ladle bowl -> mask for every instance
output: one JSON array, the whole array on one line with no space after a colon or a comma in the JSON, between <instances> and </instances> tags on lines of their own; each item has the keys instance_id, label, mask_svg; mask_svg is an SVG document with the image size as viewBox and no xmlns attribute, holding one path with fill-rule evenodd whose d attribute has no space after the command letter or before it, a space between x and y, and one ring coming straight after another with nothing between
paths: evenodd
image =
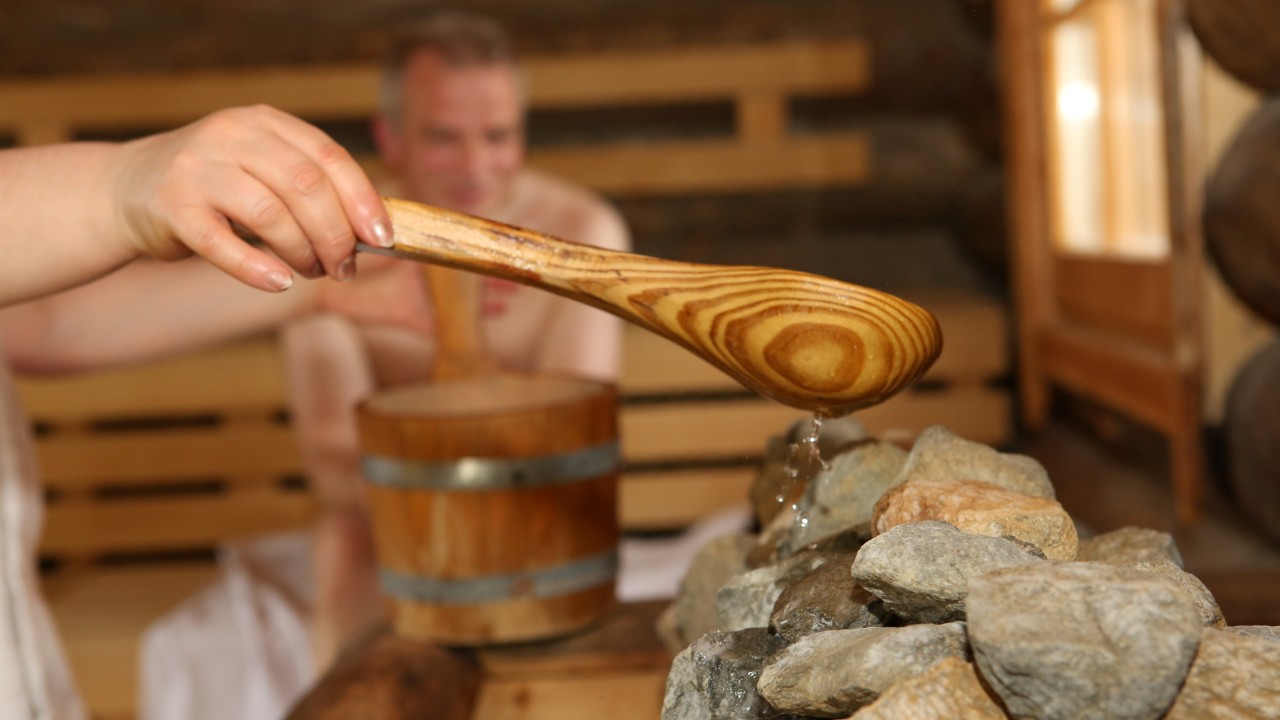
<instances>
[{"instance_id":1,"label":"ladle bowl","mask_svg":"<svg viewBox=\"0 0 1280 720\"><path fill-rule=\"evenodd\" d=\"M824 416L840 416L883 401L917 380L936 359L942 348L941 331L934 316L923 308L887 293L817 275L781 269L685 263L573 243L533 231L404 200L387 199L396 244L389 250L360 245L362 250L380 252L512 280L590 304L683 345L758 394Z\"/></svg>"}]
</instances>

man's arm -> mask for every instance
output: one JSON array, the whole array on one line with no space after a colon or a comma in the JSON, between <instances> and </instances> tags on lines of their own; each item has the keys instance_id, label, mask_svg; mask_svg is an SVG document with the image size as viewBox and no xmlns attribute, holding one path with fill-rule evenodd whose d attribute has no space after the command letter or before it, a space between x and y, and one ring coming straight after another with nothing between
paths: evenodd
<instances>
[{"instance_id":1,"label":"man's arm","mask_svg":"<svg viewBox=\"0 0 1280 720\"><path fill-rule=\"evenodd\" d=\"M155 359L274 328L310 313L334 313L424 333L429 331L417 268L382 258L361 256L361 277L345 284L325 278L300 282L288 293L264 293L236 281L196 258L174 263L139 261L94 282L34 301L0 308L0 329L5 357L19 374L40 374L83 371Z\"/></svg>"},{"instance_id":2,"label":"man's arm","mask_svg":"<svg viewBox=\"0 0 1280 720\"><path fill-rule=\"evenodd\" d=\"M305 277L349 277L356 236L375 244L390 244L390 225L378 195L351 156L319 130L276 109L257 107L222 111L180 129L123 144L80 143L0 151L0 229L0 307L65 289L108 273L143 255L172 260L193 253L253 287L279 292L292 284L290 266ZM233 231L233 221L264 240L275 256L247 245Z\"/></svg>"}]
</instances>

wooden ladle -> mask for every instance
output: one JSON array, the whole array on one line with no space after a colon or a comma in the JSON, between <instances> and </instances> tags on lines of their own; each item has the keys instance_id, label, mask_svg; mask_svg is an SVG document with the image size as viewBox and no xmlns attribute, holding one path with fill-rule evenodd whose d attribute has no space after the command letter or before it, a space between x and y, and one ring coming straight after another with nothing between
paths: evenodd
<instances>
[{"instance_id":1,"label":"wooden ladle","mask_svg":"<svg viewBox=\"0 0 1280 720\"><path fill-rule=\"evenodd\" d=\"M386 201L396 237L393 250L360 245L361 249L487 274L538 287L602 309L685 346L754 391L779 402L826 416L840 416L885 400L919 378L941 352L941 330L931 312L889 294L816 275L772 268L684 263L572 243L532 231L398 199Z\"/></svg>"}]
</instances>

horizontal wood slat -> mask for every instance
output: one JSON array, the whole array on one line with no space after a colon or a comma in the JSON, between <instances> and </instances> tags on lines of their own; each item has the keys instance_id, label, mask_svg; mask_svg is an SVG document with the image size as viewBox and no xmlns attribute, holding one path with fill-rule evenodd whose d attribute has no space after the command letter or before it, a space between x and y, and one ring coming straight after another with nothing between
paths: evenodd
<instances>
[{"instance_id":1,"label":"horizontal wood slat","mask_svg":"<svg viewBox=\"0 0 1280 720\"><path fill-rule=\"evenodd\" d=\"M266 102L298 115L318 119L369 117L378 107L379 69L374 65L359 65L193 73L80 77L0 82L0 127L52 123L61 127L102 129L137 127L147 128L186 122L222 107ZM859 92L869 85L871 74L867 43L851 39L834 42L789 42L636 52L528 58L524 64L530 80L531 108L578 107L662 103L716 98L731 99L739 93L778 90L807 95Z\"/></svg>"},{"instance_id":2,"label":"horizontal wood slat","mask_svg":"<svg viewBox=\"0 0 1280 720\"><path fill-rule=\"evenodd\" d=\"M731 45L699 48L668 48L656 53L610 53L594 55L585 63L581 57L563 56L534 59L529 62L532 102L535 107L580 107L593 105L652 104L719 97L728 99L741 93L768 91L810 95L862 92L871 85L871 63L868 45L858 38L838 41L797 43L793 41L744 46Z\"/></svg>"},{"instance_id":3,"label":"horizontal wood slat","mask_svg":"<svg viewBox=\"0 0 1280 720\"><path fill-rule=\"evenodd\" d=\"M628 530L672 530L684 527L719 510L746 502L749 496L750 487L757 473L757 467L735 467L730 468L653 472L627 472L622 475L619 500L620 523Z\"/></svg>"},{"instance_id":4,"label":"horizontal wood slat","mask_svg":"<svg viewBox=\"0 0 1280 720\"><path fill-rule=\"evenodd\" d=\"M529 162L533 166L576 181L609 195L623 196L709 192L736 192L818 188L857 185L871 177L870 141L862 133L843 133L806 137L784 138L766 142L748 142L729 140L648 141L530 151Z\"/></svg>"},{"instance_id":5,"label":"horizontal wood slat","mask_svg":"<svg viewBox=\"0 0 1280 720\"><path fill-rule=\"evenodd\" d=\"M48 507L42 553L53 555L87 556L105 552L136 552L212 547L229 538L304 527L313 519L315 502L306 492L243 492L187 497L161 497L120 501L54 503Z\"/></svg>"},{"instance_id":6,"label":"horizontal wood slat","mask_svg":"<svg viewBox=\"0 0 1280 720\"><path fill-rule=\"evenodd\" d=\"M1044 329L1036 340L1046 375L1068 388L1099 399L1160 431L1172 431L1178 417L1172 400L1180 395L1173 390L1181 375L1168 357L1148 347L1134 344L1118 344L1113 337L1107 342L1099 342L1089 330L1068 328Z\"/></svg>"},{"instance_id":7,"label":"horizontal wood slat","mask_svg":"<svg viewBox=\"0 0 1280 720\"><path fill-rule=\"evenodd\" d=\"M652 463L707 458L729 459L760 457L770 436L784 432L794 421L812 417L808 413L761 400L746 399L682 403L660 403L627 408L620 418L624 458L630 463ZM928 425L942 424L961 437L994 445L1006 444L1011 436L1009 393L1006 389L981 386L962 386L931 392L907 392L853 415L874 434L914 435Z\"/></svg>"},{"instance_id":8,"label":"horizontal wood slat","mask_svg":"<svg viewBox=\"0 0 1280 720\"><path fill-rule=\"evenodd\" d=\"M667 403L629 407L621 414L619 431L625 460L630 463L644 463L701 458L747 458L761 456L769 436L783 431L795 420L811 417L810 413L765 401L749 399L741 400L682 403Z\"/></svg>"},{"instance_id":9,"label":"horizontal wood slat","mask_svg":"<svg viewBox=\"0 0 1280 720\"><path fill-rule=\"evenodd\" d=\"M302 468L293 431L289 427L258 422L242 422L211 429L170 429L140 432L82 433L44 438L37 446L46 486L59 489L75 489L115 483L176 483L184 480L235 477L251 480L261 478L265 483L278 476L301 474Z\"/></svg>"},{"instance_id":10,"label":"horizontal wood slat","mask_svg":"<svg viewBox=\"0 0 1280 720\"><path fill-rule=\"evenodd\" d=\"M1065 320L1125 338L1147 343L1154 347L1168 350L1172 349L1176 338L1172 269L1170 263L1101 257L1058 256L1053 258L1055 296Z\"/></svg>"}]
</instances>

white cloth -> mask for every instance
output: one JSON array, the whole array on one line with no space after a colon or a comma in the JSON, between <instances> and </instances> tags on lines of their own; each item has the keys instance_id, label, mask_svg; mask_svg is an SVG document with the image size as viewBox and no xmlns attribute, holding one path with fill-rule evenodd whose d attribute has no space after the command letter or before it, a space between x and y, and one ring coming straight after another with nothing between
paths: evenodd
<instances>
[{"instance_id":1,"label":"white cloth","mask_svg":"<svg viewBox=\"0 0 1280 720\"><path fill-rule=\"evenodd\" d=\"M221 553L222 572L214 584L170 612L147 630L141 646L140 720L279 720L316 679L308 635L311 626L310 535L299 533L271 536L229 545ZM618 598L631 601L674 597L678 584L698 550L716 536L743 530L750 519L746 505L704 519L674 539L624 539L620 551Z\"/></svg>"},{"instance_id":2,"label":"white cloth","mask_svg":"<svg viewBox=\"0 0 1280 720\"><path fill-rule=\"evenodd\" d=\"M34 448L28 423L19 405L7 367L0 361L0 718L44 720L78 720L87 716L77 693L50 614L40 594L35 561L43 519L40 476L36 467Z\"/></svg>"},{"instance_id":3,"label":"white cloth","mask_svg":"<svg viewBox=\"0 0 1280 720\"><path fill-rule=\"evenodd\" d=\"M308 536L299 533L267 536L226 545L220 553L220 579L195 596L187 600L149 627L141 641L139 720L280 719L314 681L308 621L310 591Z\"/></svg>"}]
</instances>

